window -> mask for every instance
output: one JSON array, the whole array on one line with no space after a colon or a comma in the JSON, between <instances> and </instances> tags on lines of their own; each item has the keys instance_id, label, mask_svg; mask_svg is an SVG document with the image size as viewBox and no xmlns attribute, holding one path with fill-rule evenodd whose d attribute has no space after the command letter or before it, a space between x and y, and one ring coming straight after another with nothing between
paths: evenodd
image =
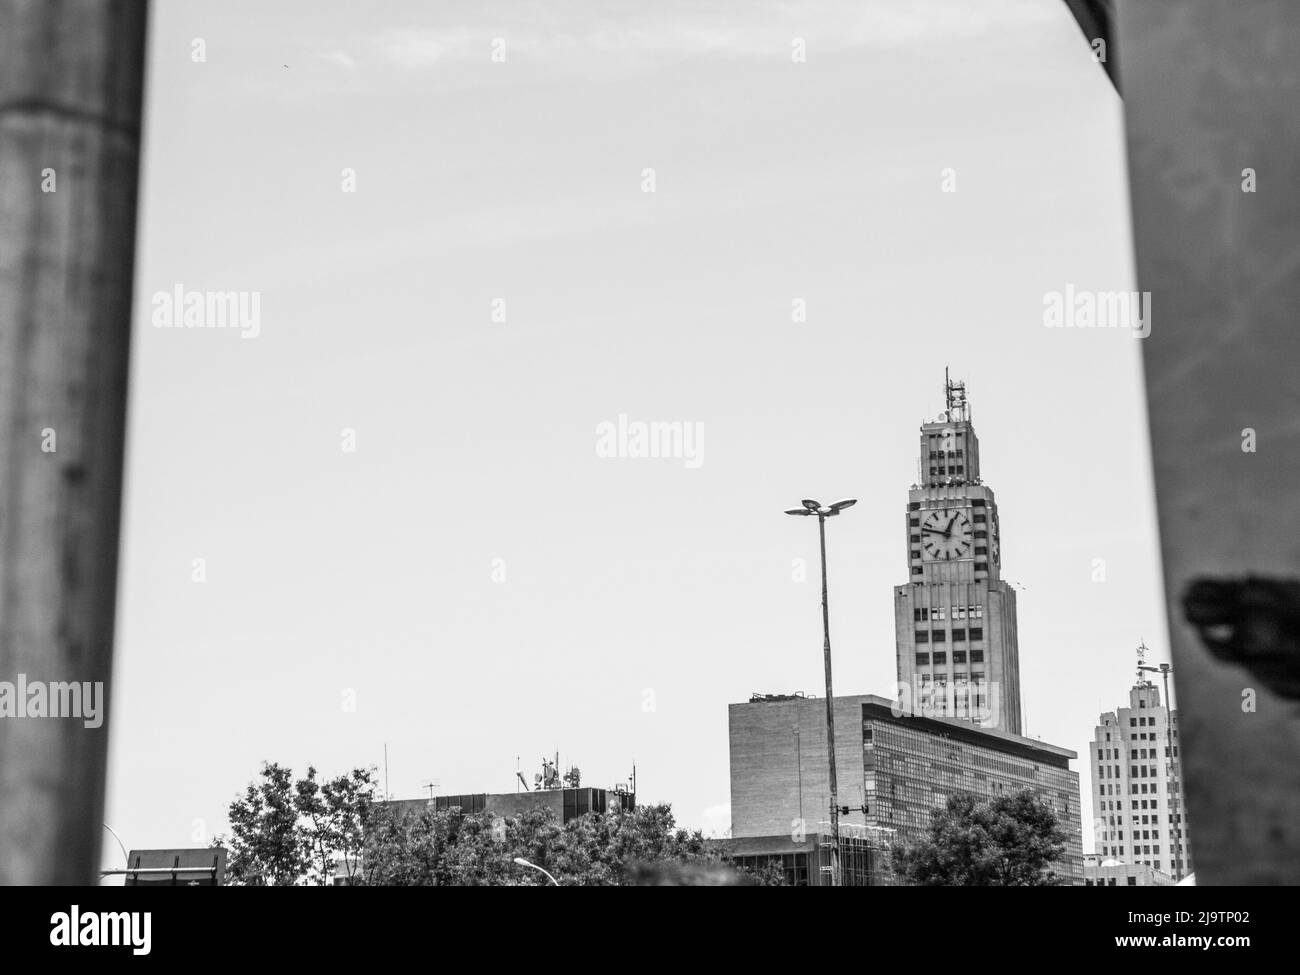
<instances>
[{"instance_id":1,"label":"window","mask_svg":"<svg viewBox=\"0 0 1300 975\"><path fill-rule=\"evenodd\" d=\"M946 665L947 661L947 652L937 651L933 655L933 661L936 666L942 665Z\"/></svg>"},{"instance_id":2,"label":"window","mask_svg":"<svg viewBox=\"0 0 1300 975\"><path fill-rule=\"evenodd\" d=\"M952 638L954 642L959 641L965 641L966 637L966 633L965 629L959 628L954 628L952 632Z\"/></svg>"},{"instance_id":3,"label":"window","mask_svg":"<svg viewBox=\"0 0 1300 975\"><path fill-rule=\"evenodd\" d=\"M975 562L975 572L988 572L988 567L987 563L981 562Z\"/></svg>"},{"instance_id":4,"label":"window","mask_svg":"<svg viewBox=\"0 0 1300 975\"><path fill-rule=\"evenodd\" d=\"M985 507L987 502L983 499L976 498L978 499L972 499L971 502L972 507Z\"/></svg>"},{"instance_id":5,"label":"window","mask_svg":"<svg viewBox=\"0 0 1300 975\"><path fill-rule=\"evenodd\" d=\"M1137 886L1137 878L1134 876L1129 876L1127 879L1127 886Z\"/></svg>"},{"instance_id":6,"label":"window","mask_svg":"<svg viewBox=\"0 0 1300 975\"><path fill-rule=\"evenodd\" d=\"M980 649L972 649L970 652L970 659L971 663L982 663L984 660L984 652Z\"/></svg>"},{"instance_id":7,"label":"window","mask_svg":"<svg viewBox=\"0 0 1300 975\"><path fill-rule=\"evenodd\" d=\"M913 544L919 544L921 540L919 534L909 535L909 542Z\"/></svg>"},{"instance_id":8,"label":"window","mask_svg":"<svg viewBox=\"0 0 1300 975\"><path fill-rule=\"evenodd\" d=\"M929 652L918 652L915 656L916 664L923 666L929 666Z\"/></svg>"},{"instance_id":9,"label":"window","mask_svg":"<svg viewBox=\"0 0 1300 975\"><path fill-rule=\"evenodd\" d=\"M933 642L937 643L946 641L947 635L945 630L934 630L932 633Z\"/></svg>"},{"instance_id":10,"label":"window","mask_svg":"<svg viewBox=\"0 0 1300 975\"><path fill-rule=\"evenodd\" d=\"M919 502L911 502L908 506L908 510L919 510L921 506Z\"/></svg>"},{"instance_id":11,"label":"window","mask_svg":"<svg viewBox=\"0 0 1300 975\"><path fill-rule=\"evenodd\" d=\"M934 608L932 618L936 620L944 620L946 611L944 606L938 606Z\"/></svg>"},{"instance_id":12,"label":"window","mask_svg":"<svg viewBox=\"0 0 1300 975\"><path fill-rule=\"evenodd\" d=\"M913 575L922 575L924 571L923 567L918 565L919 566L913 566L911 571Z\"/></svg>"},{"instance_id":13,"label":"window","mask_svg":"<svg viewBox=\"0 0 1300 975\"><path fill-rule=\"evenodd\" d=\"M981 524L986 523L986 515L982 513L977 513L973 515L973 522L976 524Z\"/></svg>"},{"instance_id":14,"label":"window","mask_svg":"<svg viewBox=\"0 0 1300 975\"><path fill-rule=\"evenodd\" d=\"M953 652L953 662L956 664L963 664L967 662L967 651L957 650Z\"/></svg>"},{"instance_id":15,"label":"window","mask_svg":"<svg viewBox=\"0 0 1300 975\"><path fill-rule=\"evenodd\" d=\"M977 556L987 556L987 547L983 546L976 546L974 554Z\"/></svg>"},{"instance_id":16,"label":"window","mask_svg":"<svg viewBox=\"0 0 1300 975\"><path fill-rule=\"evenodd\" d=\"M915 634L915 643L929 643L929 632L924 630L918 630Z\"/></svg>"},{"instance_id":17,"label":"window","mask_svg":"<svg viewBox=\"0 0 1300 975\"><path fill-rule=\"evenodd\" d=\"M919 527L920 522L918 517L913 517L908 520L909 527Z\"/></svg>"},{"instance_id":18,"label":"window","mask_svg":"<svg viewBox=\"0 0 1300 975\"><path fill-rule=\"evenodd\" d=\"M1136 721L1134 718L1130 718L1130 727L1136 727Z\"/></svg>"},{"instance_id":19,"label":"window","mask_svg":"<svg viewBox=\"0 0 1300 975\"><path fill-rule=\"evenodd\" d=\"M969 633L969 639L972 641L983 640L983 632L982 627L971 627Z\"/></svg>"},{"instance_id":20,"label":"window","mask_svg":"<svg viewBox=\"0 0 1300 975\"><path fill-rule=\"evenodd\" d=\"M926 621L928 618L928 609L924 608L914 608L914 621Z\"/></svg>"},{"instance_id":21,"label":"window","mask_svg":"<svg viewBox=\"0 0 1300 975\"><path fill-rule=\"evenodd\" d=\"M987 538L987 531L978 529L974 531L974 536L976 539Z\"/></svg>"}]
</instances>

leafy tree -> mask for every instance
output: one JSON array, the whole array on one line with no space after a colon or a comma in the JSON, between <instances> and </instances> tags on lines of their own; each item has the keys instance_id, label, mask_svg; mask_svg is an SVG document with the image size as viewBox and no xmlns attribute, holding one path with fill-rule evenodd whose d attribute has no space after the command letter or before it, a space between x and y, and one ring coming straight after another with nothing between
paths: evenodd
<instances>
[{"instance_id":1,"label":"leafy tree","mask_svg":"<svg viewBox=\"0 0 1300 975\"><path fill-rule=\"evenodd\" d=\"M223 845L229 848L228 877L231 884L266 885L331 884L337 862L342 864L350 878L356 873L364 837L364 825L374 792L373 771L358 768L333 780L318 782L316 769L309 766L306 777L294 782L291 770L276 763L263 763L260 782L250 783L242 796L235 799L229 807L230 838L217 837L212 845Z\"/></svg>"},{"instance_id":2,"label":"leafy tree","mask_svg":"<svg viewBox=\"0 0 1300 975\"><path fill-rule=\"evenodd\" d=\"M926 837L912 848L895 847L892 856L902 878L913 884L928 886L1053 886L1060 882L1049 866L1063 856L1066 837L1051 806L1029 789L983 801L965 792L949 797L944 809L935 811Z\"/></svg>"}]
</instances>

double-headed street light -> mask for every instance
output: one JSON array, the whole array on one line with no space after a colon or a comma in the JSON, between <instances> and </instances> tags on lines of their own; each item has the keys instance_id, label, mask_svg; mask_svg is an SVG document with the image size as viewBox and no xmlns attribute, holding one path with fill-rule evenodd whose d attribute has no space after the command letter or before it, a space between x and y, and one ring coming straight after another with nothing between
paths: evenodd
<instances>
[{"instance_id":1,"label":"double-headed street light","mask_svg":"<svg viewBox=\"0 0 1300 975\"><path fill-rule=\"evenodd\" d=\"M839 812L835 752L831 650L830 644L825 529L825 518L839 515L842 511L856 504L856 499L843 499L825 507L815 500L803 499L800 508L786 509L787 515L818 516L822 575L822 609L824 633L824 659L826 690L826 709L829 774L831 846L831 882L833 886L841 885L839 854Z\"/></svg>"}]
</instances>

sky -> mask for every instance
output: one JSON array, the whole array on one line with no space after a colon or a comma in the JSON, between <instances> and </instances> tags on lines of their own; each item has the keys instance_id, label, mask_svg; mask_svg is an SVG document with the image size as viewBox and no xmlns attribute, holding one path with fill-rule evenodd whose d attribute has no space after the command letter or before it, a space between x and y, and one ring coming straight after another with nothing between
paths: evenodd
<instances>
[{"instance_id":1,"label":"sky","mask_svg":"<svg viewBox=\"0 0 1300 975\"><path fill-rule=\"evenodd\" d=\"M636 768L640 801L670 801L681 823L718 835L728 828L727 706L758 692L823 691L817 573L797 582L796 559L816 567L815 528L781 513L804 497L861 499L828 527L836 691L889 695L894 681L893 586L909 581L903 523L922 423L941 411L944 367L968 383L985 480L999 498L1004 578L1017 583L1023 700L1028 733L1085 755L1099 713L1127 704L1137 643L1168 659L1138 345L1127 330L1044 328L1044 295L1066 288L1134 289L1119 100L1062 2L915 0L716 3L259 3L170 2L152 7L143 180L107 821L131 848L206 845L264 760L333 774L374 765L393 796L513 790L517 760L528 778L556 750L592 786L613 786ZM257 328L156 328L154 297L177 290L257 294ZM690 457L607 456L597 432L620 418L701 432ZM1088 767L1081 761L1085 849L1092 850Z\"/></svg>"}]
</instances>

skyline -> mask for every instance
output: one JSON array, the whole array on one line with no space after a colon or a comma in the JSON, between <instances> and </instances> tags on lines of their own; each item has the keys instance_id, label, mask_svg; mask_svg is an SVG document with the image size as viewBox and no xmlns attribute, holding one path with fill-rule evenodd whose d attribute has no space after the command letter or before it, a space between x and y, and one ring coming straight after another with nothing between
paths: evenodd
<instances>
[{"instance_id":1,"label":"skyline","mask_svg":"<svg viewBox=\"0 0 1300 975\"><path fill-rule=\"evenodd\" d=\"M941 2L938 36L908 4L886 4L841 32L853 4L824 3L805 16L808 62L791 64L789 25L728 34L715 7L669 6L690 42L684 48L630 5L611 4L602 19L539 23L511 43L517 22L503 4L315 6L308 31L300 7L158 5L152 24L134 341L107 822L136 847L195 845L196 819L210 840L231 801L267 759L332 774L390 759L394 796L513 790L515 759L562 751L594 786L612 784L637 764L643 799L671 801L681 822L715 831L728 820L726 706L757 692L821 692L816 539L781 512L802 497L860 498L827 532L836 690L887 695L894 682L893 587L908 580L900 520L915 473L916 428L939 412L944 364L968 383L984 470L1002 511L1004 578L1019 583L1020 662L1027 734L1076 751L1082 789L1088 789L1087 744L1098 714L1118 706L1139 640L1168 660L1138 343L1120 331L1044 328L1044 296L1067 286L1133 291L1119 102L1065 10L1016 0L978 12ZM150 297L178 287L261 294L259 334L152 327ZM599 429L620 419L701 425L703 462L599 455ZM498 33L508 38L506 63L489 60ZM189 60L201 35L207 62Z\"/></svg>"}]
</instances>

